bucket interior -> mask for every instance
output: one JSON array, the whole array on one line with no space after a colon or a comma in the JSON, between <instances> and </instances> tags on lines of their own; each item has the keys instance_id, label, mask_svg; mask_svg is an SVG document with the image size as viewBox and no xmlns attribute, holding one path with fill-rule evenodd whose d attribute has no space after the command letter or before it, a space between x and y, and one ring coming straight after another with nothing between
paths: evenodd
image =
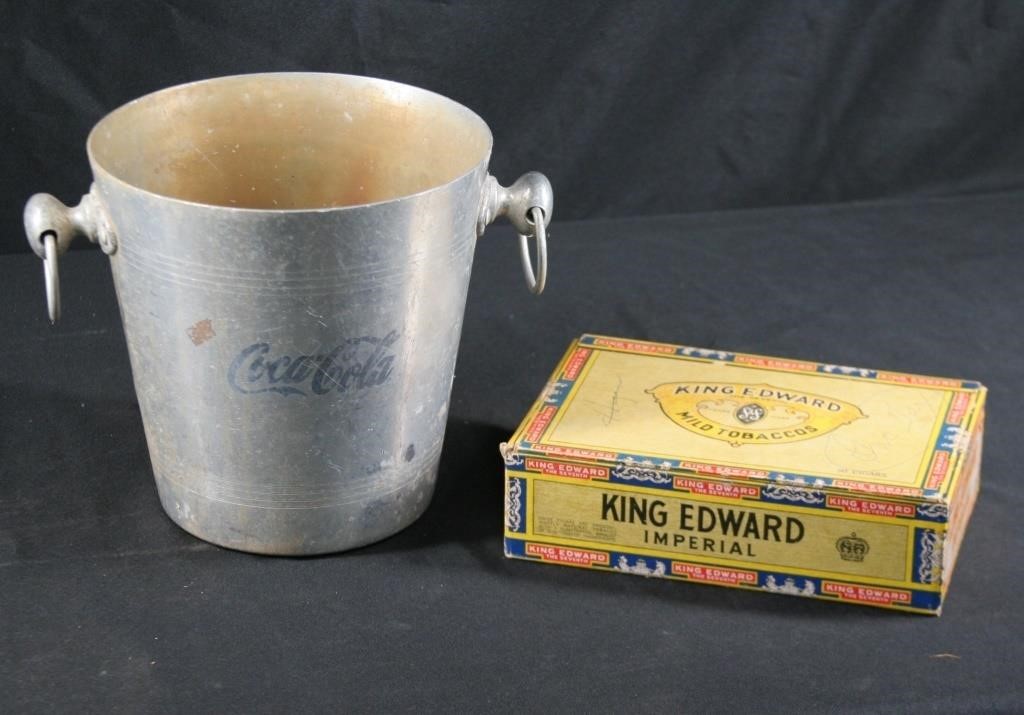
<instances>
[{"instance_id":1,"label":"bucket interior","mask_svg":"<svg viewBox=\"0 0 1024 715\"><path fill-rule=\"evenodd\" d=\"M411 195L449 183L488 159L492 139L486 124L472 111L439 95L402 84L353 76L322 74L270 74L229 77L175 87L145 96L112 112L98 123L88 141L93 166L134 187L176 199L217 206L273 210L317 209L375 203Z\"/></svg>"}]
</instances>

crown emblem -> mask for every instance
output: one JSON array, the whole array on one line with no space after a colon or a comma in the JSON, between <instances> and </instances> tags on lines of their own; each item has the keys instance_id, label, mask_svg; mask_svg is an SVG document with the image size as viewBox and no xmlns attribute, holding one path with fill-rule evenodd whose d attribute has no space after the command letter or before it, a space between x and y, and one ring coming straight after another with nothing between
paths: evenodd
<instances>
[{"instance_id":1,"label":"crown emblem","mask_svg":"<svg viewBox=\"0 0 1024 715\"><path fill-rule=\"evenodd\" d=\"M850 561L861 562L869 551L869 544L865 539L858 537L855 532L848 536L843 536L836 541L836 548L840 556L843 560Z\"/></svg>"}]
</instances>

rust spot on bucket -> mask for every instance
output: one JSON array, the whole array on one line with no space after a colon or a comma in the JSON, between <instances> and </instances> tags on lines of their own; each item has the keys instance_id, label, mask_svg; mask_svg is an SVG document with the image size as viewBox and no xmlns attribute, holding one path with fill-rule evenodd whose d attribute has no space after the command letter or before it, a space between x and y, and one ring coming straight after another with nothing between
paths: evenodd
<instances>
[{"instance_id":1,"label":"rust spot on bucket","mask_svg":"<svg viewBox=\"0 0 1024 715\"><path fill-rule=\"evenodd\" d=\"M197 346L201 345L215 336L216 334L213 327L211 319L203 319L188 328L186 332L193 344Z\"/></svg>"}]
</instances>

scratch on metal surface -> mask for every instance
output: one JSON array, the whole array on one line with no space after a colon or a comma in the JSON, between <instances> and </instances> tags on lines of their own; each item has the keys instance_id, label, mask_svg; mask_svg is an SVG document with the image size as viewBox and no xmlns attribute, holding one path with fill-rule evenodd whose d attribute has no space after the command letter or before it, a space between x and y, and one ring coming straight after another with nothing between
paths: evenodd
<instances>
[{"instance_id":1,"label":"scratch on metal surface","mask_svg":"<svg viewBox=\"0 0 1024 715\"><path fill-rule=\"evenodd\" d=\"M221 169L198 145L194 145L193 147L202 157L209 164L214 167L214 169L220 173L223 173Z\"/></svg>"}]
</instances>

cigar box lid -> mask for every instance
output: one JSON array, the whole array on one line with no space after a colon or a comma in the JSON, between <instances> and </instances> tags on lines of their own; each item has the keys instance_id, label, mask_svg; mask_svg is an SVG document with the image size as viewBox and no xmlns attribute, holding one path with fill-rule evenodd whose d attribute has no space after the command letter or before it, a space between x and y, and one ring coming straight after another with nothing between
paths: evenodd
<instances>
[{"instance_id":1,"label":"cigar box lid","mask_svg":"<svg viewBox=\"0 0 1024 715\"><path fill-rule=\"evenodd\" d=\"M502 446L507 463L531 457L607 466L612 474L628 475L631 483L670 481L677 475L701 475L712 480L775 483L800 492L865 494L915 502L948 502L971 455L979 451L986 388L976 381L925 376L586 334L579 338L569 348L509 443Z\"/></svg>"}]
</instances>

